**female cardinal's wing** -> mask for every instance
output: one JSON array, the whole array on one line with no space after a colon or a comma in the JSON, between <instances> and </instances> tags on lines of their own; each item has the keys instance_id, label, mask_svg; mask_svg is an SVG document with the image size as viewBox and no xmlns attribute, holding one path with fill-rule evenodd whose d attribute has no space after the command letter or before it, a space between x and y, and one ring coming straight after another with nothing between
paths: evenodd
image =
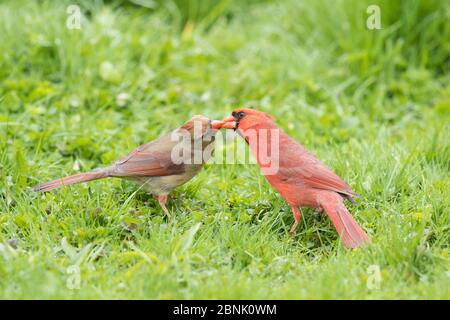
<instances>
[{"instance_id":1,"label":"female cardinal's wing","mask_svg":"<svg viewBox=\"0 0 450 320\"><path fill-rule=\"evenodd\" d=\"M329 190L344 194L351 196L357 195L345 181L338 176L316 157L305 148L290 138L286 141L282 141L281 148L287 151L280 150L281 157L280 158L279 174L281 175L283 180L289 183L305 185L313 188Z\"/></svg>"},{"instance_id":2,"label":"female cardinal's wing","mask_svg":"<svg viewBox=\"0 0 450 320\"><path fill-rule=\"evenodd\" d=\"M127 176L165 176L184 173L185 169L185 164L175 164L172 160L171 155L173 147L177 143L170 139L170 134L168 134L139 147L117 162L111 167L112 169L111 175L124 177Z\"/></svg>"}]
</instances>

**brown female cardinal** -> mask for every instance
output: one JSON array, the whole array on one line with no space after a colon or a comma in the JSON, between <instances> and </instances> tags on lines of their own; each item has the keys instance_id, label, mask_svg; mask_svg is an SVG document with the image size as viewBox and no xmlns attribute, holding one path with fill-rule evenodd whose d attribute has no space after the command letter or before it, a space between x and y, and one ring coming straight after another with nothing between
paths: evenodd
<instances>
[{"instance_id":1,"label":"brown female cardinal","mask_svg":"<svg viewBox=\"0 0 450 320\"><path fill-rule=\"evenodd\" d=\"M159 204L169 219L171 215L165 205L168 194L175 188L187 182L197 174L213 152L215 134L223 122L211 120L205 116L197 115L172 132L139 147L120 160L110 166L89 172L76 174L37 185L32 190L44 192L63 186L110 177L124 178L141 184L145 190L157 196Z\"/></svg>"},{"instance_id":2,"label":"brown female cardinal","mask_svg":"<svg viewBox=\"0 0 450 320\"><path fill-rule=\"evenodd\" d=\"M295 141L276 125L273 118L265 113L251 109L238 109L233 111L231 116L223 120L222 127L234 129L248 142L250 148L268 181L286 200L293 210L295 222L290 230L291 235L295 231L301 218L301 212L298 208L305 206L315 209L320 212L325 211L337 230L347 248L354 248L360 246L369 240L367 235L350 214L344 204L344 198L354 202L353 197L357 195L347 184L316 157L300 144ZM266 158L269 150L271 152L270 161Z\"/></svg>"}]
</instances>

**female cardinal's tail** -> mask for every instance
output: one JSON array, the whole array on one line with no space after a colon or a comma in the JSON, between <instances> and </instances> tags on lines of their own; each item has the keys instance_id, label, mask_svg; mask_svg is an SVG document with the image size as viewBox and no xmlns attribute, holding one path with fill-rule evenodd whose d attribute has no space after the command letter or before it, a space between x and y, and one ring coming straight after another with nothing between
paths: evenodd
<instances>
[{"instance_id":1,"label":"female cardinal's tail","mask_svg":"<svg viewBox=\"0 0 450 320\"><path fill-rule=\"evenodd\" d=\"M103 178L108 176L105 171L100 171L96 172L91 172L81 173L74 175L54 180L40 184L32 188L33 191L37 191L44 192L64 186L71 185L76 183L85 182L98 179Z\"/></svg>"},{"instance_id":2,"label":"female cardinal's tail","mask_svg":"<svg viewBox=\"0 0 450 320\"><path fill-rule=\"evenodd\" d=\"M340 195L334 192L328 191L321 191L318 197L318 201L320 205L328 215L342 239L346 248L355 248L360 246L369 241L369 237L353 218L346 208Z\"/></svg>"}]
</instances>

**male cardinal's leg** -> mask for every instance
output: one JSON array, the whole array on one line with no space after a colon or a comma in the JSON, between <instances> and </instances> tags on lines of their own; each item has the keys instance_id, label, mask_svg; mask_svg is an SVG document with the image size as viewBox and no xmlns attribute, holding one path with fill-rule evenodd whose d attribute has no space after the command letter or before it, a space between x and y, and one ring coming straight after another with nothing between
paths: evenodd
<instances>
[{"instance_id":1,"label":"male cardinal's leg","mask_svg":"<svg viewBox=\"0 0 450 320\"><path fill-rule=\"evenodd\" d=\"M298 208L293 206L292 208L294 216L295 221L291 228L289 232L291 236L293 235L297 228L300 220L301 218L301 212Z\"/></svg>"},{"instance_id":2,"label":"male cardinal's leg","mask_svg":"<svg viewBox=\"0 0 450 320\"><path fill-rule=\"evenodd\" d=\"M171 216L168 209L166 208L165 204L167 200L167 194L162 194L158 195L158 201L160 205L168 219L171 219Z\"/></svg>"}]
</instances>

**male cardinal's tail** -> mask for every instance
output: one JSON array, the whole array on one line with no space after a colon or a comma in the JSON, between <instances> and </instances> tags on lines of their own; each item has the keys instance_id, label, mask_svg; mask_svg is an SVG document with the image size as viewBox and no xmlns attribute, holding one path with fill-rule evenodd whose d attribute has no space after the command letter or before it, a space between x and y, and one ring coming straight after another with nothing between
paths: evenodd
<instances>
[{"instance_id":1,"label":"male cardinal's tail","mask_svg":"<svg viewBox=\"0 0 450 320\"><path fill-rule=\"evenodd\" d=\"M342 239L346 248L355 248L360 246L369 241L369 237L353 218L346 208L340 195L336 193L328 191L321 191L318 197L318 201L320 205L328 215Z\"/></svg>"},{"instance_id":2,"label":"male cardinal's tail","mask_svg":"<svg viewBox=\"0 0 450 320\"><path fill-rule=\"evenodd\" d=\"M96 172L81 173L74 175L54 180L40 184L32 188L33 191L37 191L44 192L64 186L71 185L76 183L85 182L98 179L103 178L108 176L105 171L100 171Z\"/></svg>"}]
</instances>

